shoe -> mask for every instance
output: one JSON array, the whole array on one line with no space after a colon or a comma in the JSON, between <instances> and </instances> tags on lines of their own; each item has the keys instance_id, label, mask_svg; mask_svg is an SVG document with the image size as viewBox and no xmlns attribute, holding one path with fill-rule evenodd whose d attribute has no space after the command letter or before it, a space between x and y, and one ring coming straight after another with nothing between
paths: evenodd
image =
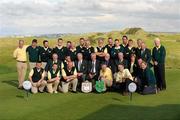
<instances>
[{"instance_id":1,"label":"shoe","mask_svg":"<svg viewBox=\"0 0 180 120\"><path fill-rule=\"evenodd\" d=\"M123 96L128 96L128 92L123 92Z\"/></svg>"},{"instance_id":2,"label":"shoe","mask_svg":"<svg viewBox=\"0 0 180 120\"><path fill-rule=\"evenodd\" d=\"M55 91L54 91L55 94L59 92Z\"/></svg>"},{"instance_id":3,"label":"shoe","mask_svg":"<svg viewBox=\"0 0 180 120\"><path fill-rule=\"evenodd\" d=\"M23 90L23 86L19 86L16 88Z\"/></svg>"},{"instance_id":4,"label":"shoe","mask_svg":"<svg viewBox=\"0 0 180 120\"><path fill-rule=\"evenodd\" d=\"M39 93L44 93L44 91L40 91L39 89Z\"/></svg>"},{"instance_id":5,"label":"shoe","mask_svg":"<svg viewBox=\"0 0 180 120\"><path fill-rule=\"evenodd\" d=\"M77 91L72 91L72 93L77 93Z\"/></svg>"}]
</instances>

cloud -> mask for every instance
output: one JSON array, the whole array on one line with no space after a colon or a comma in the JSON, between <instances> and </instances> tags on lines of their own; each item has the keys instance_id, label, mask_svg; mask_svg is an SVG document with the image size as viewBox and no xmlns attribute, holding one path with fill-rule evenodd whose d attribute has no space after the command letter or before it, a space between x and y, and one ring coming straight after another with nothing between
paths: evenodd
<instances>
[{"instance_id":1,"label":"cloud","mask_svg":"<svg viewBox=\"0 0 180 120\"><path fill-rule=\"evenodd\" d=\"M66 32L77 33L97 31L110 31L114 29L121 29L127 27L132 27L136 26L145 28L145 30L154 31L169 31L180 32L180 2L177 0L114 0L105 0L101 1L93 0L20 0L16 1L12 0L0 0L0 35L9 34L31 34L54 33Z\"/></svg>"}]
</instances>

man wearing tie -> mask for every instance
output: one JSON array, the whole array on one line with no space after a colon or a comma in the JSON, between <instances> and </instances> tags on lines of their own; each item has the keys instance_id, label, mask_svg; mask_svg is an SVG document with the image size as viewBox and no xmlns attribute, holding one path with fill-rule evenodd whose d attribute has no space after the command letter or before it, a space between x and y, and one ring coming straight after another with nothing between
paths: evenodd
<instances>
[{"instance_id":1,"label":"man wearing tie","mask_svg":"<svg viewBox=\"0 0 180 120\"><path fill-rule=\"evenodd\" d=\"M93 53L91 55L91 60L88 65L88 74L87 79L93 83L94 85L95 83L95 81L97 81L99 76L100 66L100 64L98 60L96 60L96 55L97 54Z\"/></svg>"},{"instance_id":2,"label":"man wearing tie","mask_svg":"<svg viewBox=\"0 0 180 120\"><path fill-rule=\"evenodd\" d=\"M143 41L141 44L141 59L147 63L148 65L148 67L152 67L152 64L150 62L152 57L151 56L151 50L147 48L146 49L146 45Z\"/></svg>"},{"instance_id":3,"label":"man wearing tie","mask_svg":"<svg viewBox=\"0 0 180 120\"><path fill-rule=\"evenodd\" d=\"M58 55L55 53L53 53L52 57L52 61L50 58L46 65L45 69L46 73L47 71L52 70L53 63L54 65L56 63L58 65L58 69L61 71L62 70L64 66L63 62L58 59Z\"/></svg>"},{"instance_id":4,"label":"man wearing tie","mask_svg":"<svg viewBox=\"0 0 180 120\"><path fill-rule=\"evenodd\" d=\"M83 59L83 54L82 53L78 53L77 56L77 60L75 61L75 65L77 72L78 84L79 82L78 87L79 89L80 87L82 82L85 80L87 72L87 61Z\"/></svg>"},{"instance_id":5,"label":"man wearing tie","mask_svg":"<svg viewBox=\"0 0 180 120\"><path fill-rule=\"evenodd\" d=\"M108 68L109 67L111 69L112 73L115 73L115 67L114 62L111 58L110 60L110 54L108 52L105 56L105 59L104 64L106 64Z\"/></svg>"},{"instance_id":6,"label":"man wearing tie","mask_svg":"<svg viewBox=\"0 0 180 120\"><path fill-rule=\"evenodd\" d=\"M119 64L123 64L124 66L124 68L128 68L128 62L125 58L124 60L124 54L121 52L119 52L118 55L118 59L115 60L115 66L116 64L115 72L119 71L118 70L118 66Z\"/></svg>"}]
</instances>

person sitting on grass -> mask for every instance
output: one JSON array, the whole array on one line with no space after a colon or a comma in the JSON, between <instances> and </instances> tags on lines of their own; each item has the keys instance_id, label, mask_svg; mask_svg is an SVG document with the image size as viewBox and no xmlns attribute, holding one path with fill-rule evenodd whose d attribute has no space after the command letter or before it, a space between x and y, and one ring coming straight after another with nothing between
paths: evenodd
<instances>
[{"instance_id":1,"label":"person sitting on grass","mask_svg":"<svg viewBox=\"0 0 180 120\"><path fill-rule=\"evenodd\" d=\"M123 94L124 96L128 95L128 88L129 82L130 84L133 80L133 78L131 74L128 69L126 69L124 68L124 64L119 64L118 67L118 73L117 71L114 75L115 80L115 84L114 85L115 89L119 91L120 90Z\"/></svg>"},{"instance_id":2,"label":"person sitting on grass","mask_svg":"<svg viewBox=\"0 0 180 120\"><path fill-rule=\"evenodd\" d=\"M56 63L54 63L52 67L52 70L49 70L48 73L47 87L47 91L50 93L54 93L52 92L57 93L57 89L60 81L60 70L58 68L58 64Z\"/></svg>"},{"instance_id":3,"label":"person sitting on grass","mask_svg":"<svg viewBox=\"0 0 180 120\"><path fill-rule=\"evenodd\" d=\"M100 77L99 75L100 80L103 80L105 84L105 87L111 87L113 82L112 72L110 68L108 67L107 66L105 63L102 63L100 73Z\"/></svg>"},{"instance_id":4,"label":"person sitting on grass","mask_svg":"<svg viewBox=\"0 0 180 120\"><path fill-rule=\"evenodd\" d=\"M75 66L73 66L73 62L69 62L66 67L65 66L63 70L62 68L62 78L63 76L62 80L63 79L61 83L63 83L60 85L63 85L59 87L60 89L63 93L67 93L69 88L70 84L72 84L72 92L75 93L76 93L77 86L78 82L77 77L77 72Z\"/></svg>"},{"instance_id":5,"label":"person sitting on grass","mask_svg":"<svg viewBox=\"0 0 180 120\"><path fill-rule=\"evenodd\" d=\"M141 64L142 71L141 74L141 87L140 85L142 92L142 94L153 94L157 93L156 86L156 80L155 76L153 72L148 66L148 65L144 60Z\"/></svg>"},{"instance_id":6,"label":"person sitting on grass","mask_svg":"<svg viewBox=\"0 0 180 120\"><path fill-rule=\"evenodd\" d=\"M29 79L32 85L31 92L35 94L36 93L38 93L38 91L41 93L45 92L44 91L45 86L46 88L47 83L44 79L45 74L44 69L40 66L42 66L42 63L38 61L36 64L36 68L35 66L30 72L29 75Z\"/></svg>"}]
</instances>

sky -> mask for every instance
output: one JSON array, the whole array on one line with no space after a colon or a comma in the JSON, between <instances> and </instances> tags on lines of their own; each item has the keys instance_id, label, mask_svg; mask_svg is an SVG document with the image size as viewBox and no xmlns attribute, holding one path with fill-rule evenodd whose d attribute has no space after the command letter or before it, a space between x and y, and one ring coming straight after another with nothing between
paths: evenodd
<instances>
[{"instance_id":1,"label":"sky","mask_svg":"<svg viewBox=\"0 0 180 120\"><path fill-rule=\"evenodd\" d=\"M103 32L115 30L122 30L129 27L140 27L147 31L162 32L180 32L180 0L0 0L0 35L23 35L60 33L76 33L99 32Z\"/></svg>"}]
</instances>

